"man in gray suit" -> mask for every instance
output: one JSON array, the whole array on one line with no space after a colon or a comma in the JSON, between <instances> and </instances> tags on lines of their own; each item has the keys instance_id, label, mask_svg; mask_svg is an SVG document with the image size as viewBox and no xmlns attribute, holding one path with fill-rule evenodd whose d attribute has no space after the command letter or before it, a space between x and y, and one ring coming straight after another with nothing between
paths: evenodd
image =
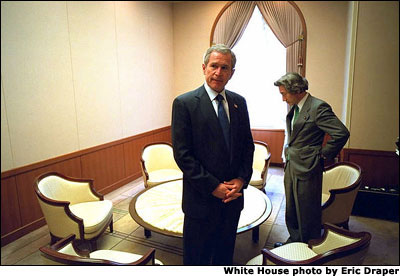
<instances>
[{"instance_id":1,"label":"man in gray suit","mask_svg":"<svg viewBox=\"0 0 400 276\"><path fill-rule=\"evenodd\" d=\"M307 243L310 239L319 238L321 234L321 212L322 174L324 166L324 159L334 159L346 143L350 135L348 130L333 112L329 104L312 96L307 92L308 86L308 81L297 73L287 73L273 84L278 87L284 101L291 105L291 109L286 117L287 136L285 148L285 159L286 157L284 181L286 200L286 223L290 236L285 243L296 242L302 242ZM331 139L322 147L325 134L329 135ZM280 242L275 244L275 247L284 244Z\"/></svg>"},{"instance_id":2,"label":"man in gray suit","mask_svg":"<svg viewBox=\"0 0 400 276\"><path fill-rule=\"evenodd\" d=\"M183 173L183 189L182 208L184 213L183 242L184 252L183 261L185 265L232 265L238 221L244 205L243 193L251 178L254 147L250 126L248 113L245 99L240 95L225 89L225 85L233 75L236 61L234 53L224 45L214 45L208 49L204 56L203 70L205 77L205 83L196 89L178 96L173 102L171 132L175 160Z\"/></svg>"}]
</instances>

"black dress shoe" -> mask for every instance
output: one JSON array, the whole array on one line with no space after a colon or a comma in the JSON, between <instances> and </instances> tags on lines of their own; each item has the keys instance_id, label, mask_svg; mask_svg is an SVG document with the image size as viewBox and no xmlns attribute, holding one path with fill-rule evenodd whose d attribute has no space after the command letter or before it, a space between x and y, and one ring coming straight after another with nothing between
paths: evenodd
<instances>
[{"instance_id":1,"label":"black dress shoe","mask_svg":"<svg viewBox=\"0 0 400 276\"><path fill-rule=\"evenodd\" d=\"M281 242L277 242L274 244L274 248L280 247L281 246L285 244L286 243Z\"/></svg>"}]
</instances>

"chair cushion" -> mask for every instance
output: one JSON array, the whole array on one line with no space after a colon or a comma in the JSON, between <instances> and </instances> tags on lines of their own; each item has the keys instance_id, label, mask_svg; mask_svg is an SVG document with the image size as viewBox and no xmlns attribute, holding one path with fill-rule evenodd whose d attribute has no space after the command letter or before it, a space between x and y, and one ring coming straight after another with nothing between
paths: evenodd
<instances>
[{"instance_id":1,"label":"chair cushion","mask_svg":"<svg viewBox=\"0 0 400 276\"><path fill-rule=\"evenodd\" d=\"M134 262L138 260L143 256L141 255L125 252L113 250L98 250L91 253L90 254L90 258L92 258L106 260L112 261L120 263L129 263ZM156 259L155 263L160 265L164 264L162 262Z\"/></svg>"},{"instance_id":2,"label":"chair cushion","mask_svg":"<svg viewBox=\"0 0 400 276\"><path fill-rule=\"evenodd\" d=\"M263 257L263 255L261 254L259 255L258 255L247 262L246 265L262 265Z\"/></svg>"},{"instance_id":3,"label":"chair cushion","mask_svg":"<svg viewBox=\"0 0 400 276\"><path fill-rule=\"evenodd\" d=\"M69 206L72 213L78 217L83 219L84 226L84 230L85 234L92 233L102 229L104 225L108 220L111 215L112 217L112 202L109 200L104 200L100 201L95 201L75 204Z\"/></svg>"},{"instance_id":4,"label":"chair cushion","mask_svg":"<svg viewBox=\"0 0 400 276\"><path fill-rule=\"evenodd\" d=\"M180 170L170 169L160 169L162 170L158 170L150 172L149 173L149 178L147 181L148 184L153 184L153 185L170 181L178 180L183 178L183 174Z\"/></svg>"},{"instance_id":5,"label":"chair cushion","mask_svg":"<svg viewBox=\"0 0 400 276\"><path fill-rule=\"evenodd\" d=\"M294 243L285 244L285 245L270 250L271 252L280 257L293 261L297 261L306 260L312 258L317 255L317 254L310 249L307 244L298 242L294 242ZM262 253L248 261L246 265L262 265L263 257Z\"/></svg>"},{"instance_id":6,"label":"chair cushion","mask_svg":"<svg viewBox=\"0 0 400 276\"><path fill-rule=\"evenodd\" d=\"M324 241L320 244L313 246L312 249L315 253L322 254L330 250L341 247L346 246L357 242L361 239L359 238L355 238L346 236L339 233L333 232L335 231L328 230L328 233Z\"/></svg>"},{"instance_id":7,"label":"chair cushion","mask_svg":"<svg viewBox=\"0 0 400 276\"><path fill-rule=\"evenodd\" d=\"M279 247L272 249L271 252L283 258L295 261L307 260L317 255L314 251L309 248L307 244L299 242L292 242L294 243L289 243Z\"/></svg>"}]
</instances>

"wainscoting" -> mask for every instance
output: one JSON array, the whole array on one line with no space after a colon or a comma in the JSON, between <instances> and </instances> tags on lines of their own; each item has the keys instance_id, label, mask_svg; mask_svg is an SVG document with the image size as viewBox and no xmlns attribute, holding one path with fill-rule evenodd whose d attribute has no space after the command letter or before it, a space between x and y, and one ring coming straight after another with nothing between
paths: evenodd
<instances>
[{"instance_id":1,"label":"wainscoting","mask_svg":"<svg viewBox=\"0 0 400 276\"><path fill-rule=\"evenodd\" d=\"M46 224L33 189L33 184L36 177L43 173L50 171L57 171L68 176L94 179L94 187L99 193L106 194L140 177L141 171L139 162L142 150L146 144L163 141L171 142L170 126L148 132L80 151L61 156L1 173L1 247ZM345 160L355 162L363 168L363 186L368 182L369 187L398 187L399 175L398 167L399 163L398 156L390 152L358 150L354 149L345 149L343 155ZM253 139L265 142L269 145L271 152L271 163L275 166L282 166L281 152L284 140L284 130L271 130L253 129ZM398 215L398 206L396 210Z\"/></svg>"},{"instance_id":2,"label":"wainscoting","mask_svg":"<svg viewBox=\"0 0 400 276\"><path fill-rule=\"evenodd\" d=\"M93 179L94 183L95 189L102 194L106 194L142 176L139 162L143 146L149 143L160 141L164 141L171 142L170 127L163 128L119 140L80 151L61 156L26 166L1 173L1 247L42 226L46 223L33 189L33 184L36 177L43 173L50 171L57 171L68 176Z\"/></svg>"},{"instance_id":3,"label":"wainscoting","mask_svg":"<svg viewBox=\"0 0 400 276\"><path fill-rule=\"evenodd\" d=\"M352 214L367 217L371 217L395 221L399 221L399 157L395 152L385 151L366 150L356 149L343 149L344 160L356 163L362 168L362 179L361 186L356 199L353 209Z\"/></svg>"}]
</instances>

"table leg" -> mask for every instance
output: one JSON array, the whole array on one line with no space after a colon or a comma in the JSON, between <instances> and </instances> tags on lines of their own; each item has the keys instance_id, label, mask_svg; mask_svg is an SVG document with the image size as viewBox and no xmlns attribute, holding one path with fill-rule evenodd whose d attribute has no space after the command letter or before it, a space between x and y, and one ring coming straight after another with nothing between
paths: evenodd
<instances>
[{"instance_id":1,"label":"table leg","mask_svg":"<svg viewBox=\"0 0 400 276\"><path fill-rule=\"evenodd\" d=\"M254 243L258 243L259 239L259 226L258 226L254 228L253 227L252 234L252 239Z\"/></svg>"},{"instance_id":2,"label":"table leg","mask_svg":"<svg viewBox=\"0 0 400 276\"><path fill-rule=\"evenodd\" d=\"M147 229L144 229L144 234L146 238L152 237L151 236L151 231Z\"/></svg>"}]
</instances>

